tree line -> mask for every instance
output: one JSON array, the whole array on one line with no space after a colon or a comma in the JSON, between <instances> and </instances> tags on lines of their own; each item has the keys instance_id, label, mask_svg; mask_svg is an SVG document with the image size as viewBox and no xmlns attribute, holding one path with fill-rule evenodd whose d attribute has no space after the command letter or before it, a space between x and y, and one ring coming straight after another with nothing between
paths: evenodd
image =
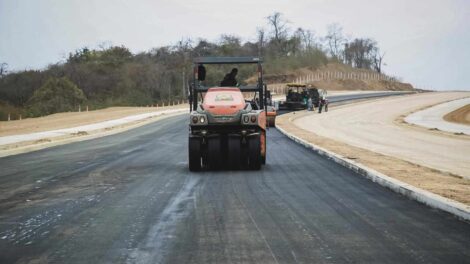
<instances>
[{"instance_id":1,"label":"tree line","mask_svg":"<svg viewBox=\"0 0 470 264\"><path fill-rule=\"evenodd\" d=\"M173 45L160 47L134 54L125 46L103 46L97 49L83 48L70 53L63 62L52 64L42 70L8 71L8 64L0 62L0 120L6 120L6 109L18 109L24 117L40 116L57 112L77 110L79 104L87 104L93 109L114 106L138 106L167 103L173 100L185 99L187 95L185 88L187 81L191 78L192 70L191 62L194 57L205 56L260 56L265 59L265 76L281 74L301 68L315 69L333 61L350 65L357 68L371 69L381 73L384 54L380 52L377 42L369 38L348 39L343 33L341 27L337 24L329 25L326 36L317 36L313 30L302 28L293 29L287 19L280 12L276 12L266 18L266 25L257 29L255 37L250 41L244 41L238 36L222 34L217 41L182 39ZM215 66L208 75L208 81L217 84L229 68ZM254 71L246 67L240 67L238 79L243 81L250 78Z\"/></svg>"}]
</instances>

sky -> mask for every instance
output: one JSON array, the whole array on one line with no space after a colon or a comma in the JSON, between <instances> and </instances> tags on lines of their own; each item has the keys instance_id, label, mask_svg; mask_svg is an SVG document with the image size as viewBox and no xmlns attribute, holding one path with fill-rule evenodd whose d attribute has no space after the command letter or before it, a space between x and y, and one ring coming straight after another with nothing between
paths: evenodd
<instances>
[{"instance_id":1,"label":"sky","mask_svg":"<svg viewBox=\"0 0 470 264\"><path fill-rule=\"evenodd\" d=\"M239 36L245 41L255 41L256 28L267 27L266 17L276 11L281 12L289 22L289 27L293 30L299 27L312 30L319 36L325 35L328 24L339 23L348 37L368 37L377 41L381 50L385 52L385 72L390 75L397 76L419 88L439 90L470 90L470 0L277 0L241 0L233 1L211 0L128 0L0 0L0 62L7 62L9 70L42 69L53 63L63 61L67 54L83 47L98 48L102 45L124 45L135 53L149 50L156 47L174 44L183 38L217 40L222 33Z\"/></svg>"}]
</instances>

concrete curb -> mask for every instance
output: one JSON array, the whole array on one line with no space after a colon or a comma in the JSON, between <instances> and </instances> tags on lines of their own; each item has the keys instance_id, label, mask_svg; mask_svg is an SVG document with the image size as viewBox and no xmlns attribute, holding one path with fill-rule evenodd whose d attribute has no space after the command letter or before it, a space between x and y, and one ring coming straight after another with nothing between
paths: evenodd
<instances>
[{"instance_id":1,"label":"concrete curb","mask_svg":"<svg viewBox=\"0 0 470 264\"><path fill-rule=\"evenodd\" d=\"M420 110L412 113L406 116L403 120L410 124L415 125L429 129L436 129L447 132L452 133L462 133L470 136L470 126L463 124L455 123L444 120L444 116L449 113L458 109L470 103L470 97L465 97L463 98L457 99L431 106L425 109Z\"/></svg>"},{"instance_id":2,"label":"concrete curb","mask_svg":"<svg viewBox=\"0 0 470 264\"><path fill-rule=\"evenodd\" d=\"M349 160L335 153L308 142L305 140L291 134L279 127L276 127L280 132L292 140L305 147L313 150L319 154L327 157L337 163L356 172L361 175L374 182L393 191L431 207L450 213L459 218L470 222L470 207L464 204L438 195L403 182L390 177L354 161Z\"/></svg>"}]
</instances>

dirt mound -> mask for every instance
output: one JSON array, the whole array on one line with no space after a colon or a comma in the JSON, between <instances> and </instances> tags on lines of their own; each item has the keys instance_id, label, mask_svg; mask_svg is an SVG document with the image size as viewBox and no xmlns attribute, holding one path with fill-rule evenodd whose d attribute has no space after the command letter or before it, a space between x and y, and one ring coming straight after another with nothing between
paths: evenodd
<instances>
[{"instance_id":1,"label":"dirt mound","mask_svg":"<svg viewBox=\"0 0 470 264\"><path fill-rule=\"evenodd\" d=\"M268 84L287 83L292 82L296 77L297 79L297 75L293 73L288 73L286 74L264 74L263 76L264 82ZM245 82L249 84L254 84L256 83L258 79L257 75L254 75L247 79L245 79Z\"/></svg>"},{"instance_id":2,"label":"dirt mound","mask_svg":"<svg viewBox=\"0 0 470 264\"><path fill-rule=\"evenodd\" d=\"M412 85L407 83L403 83L394 81L376 80L325 80L321 81L314 81L310 83L315 87L329 90L369 90L378 91L382 90L399 91L413 91L414 89Z\"/></svg>"},{"instance_id":3,"label":"dirt mound","mask_svg":"<svg viewBox=\"0 0 470 264\"><path fill-rule=\"evenodd\" d=\"M415 91L414 87L408 83L403 83L399 81L372 79L359 79L360 76L369 76L378 75L375 71L363 69L357 69L347 65L336 63L330 63L317 69L303 68L291 72L287 72L283 74L264 74L264 80L268 85L273 84L279 85L291 82L295 82L299 79L305 82L305 76L314 76L314 79L321 79L319 80L307 81L307 84L311 84L315 87L330 90L367 90L378 91L382 90L397 91ZM245 80L246 82L252 84L257 82L257 76L253 76ZM351 76L353 75L358 79L350 78L338 78L338 76ZM319 76L323 76L320 78L316 78Z\"/></svg>"},{"instance_id":4,"label":"dirt mound","mask_svg":"<svg viewBox=\"0 0 470 264\"><path fill-rule=\"evenodd\" d=\"M463 124L470 125L470 104L467 105L447 114L444 116L444 120L451 122Z\"/></svg>"}]
</instances>

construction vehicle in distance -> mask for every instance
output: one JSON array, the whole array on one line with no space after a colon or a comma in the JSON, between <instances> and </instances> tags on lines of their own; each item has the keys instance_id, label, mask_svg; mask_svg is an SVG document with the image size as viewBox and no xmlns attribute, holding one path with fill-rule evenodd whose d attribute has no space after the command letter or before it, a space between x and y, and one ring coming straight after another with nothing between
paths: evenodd
<instances>
[{"instance_id":1,"label":"construction vehicle in distance","mask_svg":"<svg viewBox=\"0 0 470 264\"><path fill-rule=\"evenodd\" d=\"M267 110L266 114L267 118L267 125L270 127L275 127L275 120L277 115L277 111L274 105L274 103L272 99L271 91L267 89L266 94L266 100L267 104L266 108Z\"/></svg>"},{"instance_id":2,"label":"construction vehicle in distance","mask_svg":"<svg viewBox=\"0 0 470 264\"><path fill-rule=\"evenodd\" d=\"M250 169L259 170L266 161L266 86L263 81L262 59L254 57L201 57L194 59L194 76L190 88L190 108L188 153L189 157L189 171L197 171L204 169L216 170L228 167L230 169ZM232 87L214 87L210 88L203 85L206 73L205 65L213 64L255 64L258 77L256 85ZM253 96L250 100L246 100L243 93L248 93Z\"/></svg>"},{"instance_id":3,"label":"construction vehicle in distance","mask_svg":"<svg viewBox=\"0 0 470 264\"><path fill-rule=\"evenodd\" d=\"M290 83L286 85L288 90L286 96L286 101L281 101L279 105L279 109L296 110L303 109L307 108L308 99L311 98L314 106L317 107L319 102L319 94L316 88L307 87L307 85L303 84L294 83Z\"/></svg>"}]
</instances>

